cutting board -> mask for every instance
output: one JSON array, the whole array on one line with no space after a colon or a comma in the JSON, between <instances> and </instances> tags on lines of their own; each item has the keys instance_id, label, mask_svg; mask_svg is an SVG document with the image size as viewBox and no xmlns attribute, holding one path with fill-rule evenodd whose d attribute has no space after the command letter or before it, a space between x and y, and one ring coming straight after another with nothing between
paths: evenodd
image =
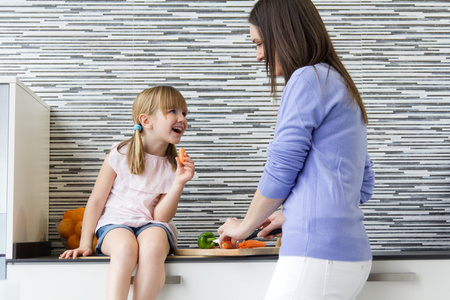
<instances>
[{"instance_id":1,"label":"cutting board","mask_svg":"<svg viewBox=\"0 0 450 300\"><path fill-rule=\"evenodd\" d=\"M218 248L214 249L202 249L198 248L186 249L174 249L174 255L181 256L246 256L269 255L278 255L279 251L279 247L258 247L260 248L240 249L222 249Z\"/></svg>"}]
</instances>

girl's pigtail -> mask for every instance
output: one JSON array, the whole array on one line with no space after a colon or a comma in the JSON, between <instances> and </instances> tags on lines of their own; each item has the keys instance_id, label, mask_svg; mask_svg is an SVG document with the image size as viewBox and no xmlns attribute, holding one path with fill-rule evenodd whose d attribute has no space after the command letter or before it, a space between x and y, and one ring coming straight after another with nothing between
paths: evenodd
<instances>
[{"instance_id":1,"label":"girl's pigtail","mask_svg":"<svg viewBox=\"0 0 450 300\"><path fill-rule=\"evenodd\" d=\"M177 167L176 158L178 156L176 146L173 144L169 144L166 152L166 156L171 165L173 170L176 171Z\"/></svg>"},{"instance_id":2,"label":"girl's pigtail","mask_svg":"<svg viewBox=\"0 0 450 300\"><path fill-rule=\"evenodd\" d=\"M133 136L130 140L128 149L127 158L129 169L132 174L141 175L144 169L145 158L143 145L140 130L135 128Z\"/></svg>"}]
</instances>

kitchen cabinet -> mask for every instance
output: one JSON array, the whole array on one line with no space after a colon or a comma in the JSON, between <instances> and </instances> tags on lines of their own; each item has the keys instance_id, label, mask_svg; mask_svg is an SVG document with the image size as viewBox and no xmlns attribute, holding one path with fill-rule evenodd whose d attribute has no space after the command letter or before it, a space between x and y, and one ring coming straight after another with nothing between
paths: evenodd
<instances>
[{"instance_id":1,"label":"kitchen cabinet","mask_svg":"<svg viewBox=\"0 0 450 300\"><path fill-rule=\"evenodd\" d=\"M374 261L369 280L365 285L357 300L428 300L445 300L450 299L450 259L435 259L421 260L398 260Z\"/></svg>"},{"instance_id":2,"label":"kitchen cabinet","mask_svg":"<svg viewBox=\"0 0 450 300\"><path fill-rule=\"evenodd\" d=\"M157 300L171 300L175 299L196 300L206 297L218 300L240 299L263 299L267 287L276 264L276 256L271 257L209 258L197 258L169 257L165 265L167 282ZM64 300L79 299L104 299L105 295L104 289L106 276L109 264L107 259L81 259L73 261L52 259L40 261L36 260L18 260L7 263L7 278L10 283L20 288L20 299ZM369 280L356 300L422 300L427 299L440 300L450 299L450 285L447 281L450 277L450 256L443 259L384 259L375 258Z\"/></svg>"},{"instance_id":3,"label":"kitchen cabinet","mask_svg":"<svg viewBox=\"0 0 450 300\"><path fill-rule=\"evenodd\" d=\"M187 300L196 300L204 298L211 299L263 299L268 284L275 266L275 260L260 260L247 262L232 260L224 260L212 261L207 259L192 261L186 261L182 260L166 262L166 284L157 299L162 300L182 299ZM105 299L105 281L109 264L101 261L88 261L84 260L47 262L41 263L28 263L24 262L8 264L7 271L8 282L20 286L20 299L53 300ZM132 299L132 290L128 299Z\"/></svg>"},{"instance_id":4,"label":"kitchen cabinet","mask_svg":"<svg viewBox=\"0 0 450 300\"><path fill-rule=\"evenodd\" d=\"M50 107L44 102L18 79L13 77L0 77L0 257L8 259L13 258L13 248L16 243L40 242L48 240L49 183Z\"/></svg>"}]
</instances>

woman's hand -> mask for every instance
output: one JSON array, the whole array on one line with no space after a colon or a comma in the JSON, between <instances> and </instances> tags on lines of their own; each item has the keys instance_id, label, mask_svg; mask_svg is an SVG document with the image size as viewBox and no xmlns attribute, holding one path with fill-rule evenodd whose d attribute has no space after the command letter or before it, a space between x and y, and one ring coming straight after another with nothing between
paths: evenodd
<instances>
[{"instance_id":1,"label":"woman's hand","mask_svg":"<svg viewBox=\"0 0 450 300\"><path fill-rule=\"evenodd\" d=\"M221 245L223 241L230 241L233 245L237 246L238 242L243 240L249 236L252 232L252 228L248 229L244 228L243 223L236 218L228 218L223 225L219 227L218 232L220 234L219 241L219 245Z\"/></svg>"},{"instance_id":2,"label":"woman's hand","mask_svg":"<svg viewBox=\"0 0 450 300\"><path fill-rule=\"evenodd\" d=\"M265 220L259 227L263 227L263 229L258 233L258 237L261 237L267 240L276 237L278 237L282 236L282 233L275 235L268 235L272 230L276 229L281 228L285 220L281 210L277 211L276 211Z\"/></svg>"},{"instance_id":3,"label":"woman's hand","mask_svg":"<svg viewBox=\"0 0 450 300\"><path fill-rule=\"evenodd\" d=\"M71 258L75 259L76 257L81 255L85 257L91 255L93 252L92 248L88 247L78 247L80 248L70 250L66 250L65 252L60 255L60 258L68 259Z\"/></svg>"},{"instance_id":4,"label":"woman's hand","mask_svg":"<svg viewBox=\"0 0 450 300\"><path fill-rule=\"evenodd\" d=\"M261 234L266 235L272 230L276 228L280 228L282 223L284 222L284 217L273 213L284 201L284 199L271 199L263 196L258 189L257 189L251 203L246 215L242 222L235 218L230 218L217 230L220 235L219 242L226 241L231 241L235 245L239 241L244 239L251 235L256 228L260 228L261 226L265 227ZM263 222L264 219L273 217L272 220L268 219Z\"/></svg>"},{"instance_id":5,"label":"woman's hand","mask_svg":"<svg viewBox=\"0 0 450 300\"><path fill-rule=\"evenodd\" d=\"M181 163L179 157L176 157L177 167L175 180L180 184L184 184L183 185L187 182L192 179L195 173L195 166L194 161L188 156L190 155L185 154L184 157L184 161L185 162Z\"/></svg>"}]
</instances>

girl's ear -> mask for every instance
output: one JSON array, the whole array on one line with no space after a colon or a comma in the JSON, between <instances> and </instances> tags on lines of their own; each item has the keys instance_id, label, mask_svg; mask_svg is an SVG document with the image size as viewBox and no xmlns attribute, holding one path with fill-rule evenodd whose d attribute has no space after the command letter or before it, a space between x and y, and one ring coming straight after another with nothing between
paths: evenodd
<instances>
[{"instance_id":1,"label":"girl's ear","mask_svg":"<svg viewBox=\"0 0 450 300\"><path fill-rule=\"evenodd\" d=\"M145 128L150 129L152 129L153 126L151 118L148 115L144 114L140 114L139 117L139 121L141 125Z\"/></svg>"}]
</instances>

